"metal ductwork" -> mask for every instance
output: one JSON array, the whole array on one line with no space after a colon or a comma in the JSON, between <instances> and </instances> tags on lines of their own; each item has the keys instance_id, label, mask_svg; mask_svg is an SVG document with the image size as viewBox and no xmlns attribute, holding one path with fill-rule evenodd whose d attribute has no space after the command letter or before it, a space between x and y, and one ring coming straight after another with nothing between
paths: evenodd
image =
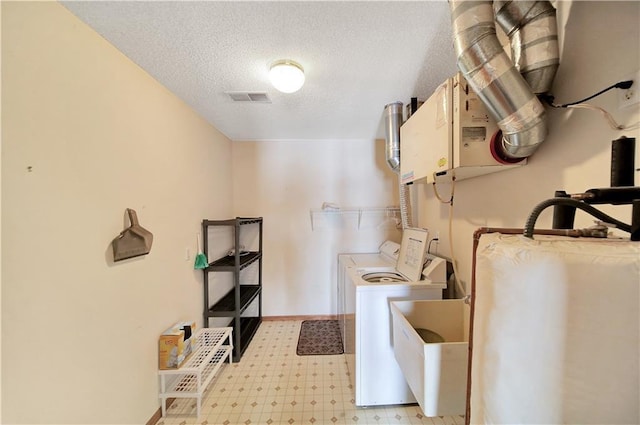
<instances>
[{"instance_id":1,"label":"metal ductwork","mask_svg":"<svg viewBox=\"0 0 640 425\"><path fill-rule=\"evenodd\" d=\"M384 109L385 135L385 147L386 159L389 166L394 173L398 174L401 219L402 221L402 230L413 226L411 212L409 187L401 182L400 173L400 128L403 122L403 105L400 101L395 103L387 104Z\"/></svg>"},{"instance_id":2,"label":"metal ductwork","mask_svg":"<svg viewBox=\"0 0 640 425\"><path fill-rule=\"evenodd\" d=\"M547 1L507 1L497 0L492 3L496 21L511 41L511 57L514 65L525 79L535 94L541 94L549 92L559 65L559 53L557 27L555 8Z\"/></svg>"},{"instance_id":3,"label":"metal ductwork","mask_svg":"<svg viewBox=\"0 0 640 425\"><path fill-rule=\"evenodd\" d=\"M534 93L540 94L549 91L559 62L555 8L547 1L498 1L450 0L457 64L466 79L496 120L502 135L494 147L498 155L506 162L513 162L532 155L545 138L548 131L544 107ZM510 38L513 61L508 56L497 38L494 18Z\"/></svg>"},{"instance_id":4,"label":"metal ductwork","mask_svg":"<svg viewBox=\"0 0 640 425\"><path fill-rule=\"evenodd\" d=\"M385 147L386 159L389 166L397 175L400 171L400 128L403 122L403 104L400 102L386 104L384 111L385 133Z\"/></svg>"}]
</instances>

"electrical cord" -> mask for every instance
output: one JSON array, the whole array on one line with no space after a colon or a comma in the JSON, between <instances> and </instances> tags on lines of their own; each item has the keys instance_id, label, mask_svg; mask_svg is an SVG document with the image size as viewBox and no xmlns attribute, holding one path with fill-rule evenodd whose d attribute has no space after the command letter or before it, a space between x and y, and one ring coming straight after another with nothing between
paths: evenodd
<instances>
[{"instance_id":1,"label":"electrical cord","mask_svg":"<svg viewBox=\"0 0 640 425\"><path fill-rule=\"evenodd\" d=\"M433 176L434 182L433 180L432 186L434 193L436 197L441 203L450 204L452 205L453 203L455 188L455 180L456 182L455 174L452 175L451 189L450 196L449 200L443 200L441 196L439 194L436 185L436 174L434 171Z\"/></svg>"},{"instance_id":2,"label":"electrical cord","mask_svg":"<svg viewBox=\"0 0 640 425\"><path fill-rule=\"evenodd\" d=\"M610 127L614 130L631 130L640 127L640 121L627 126L618 124L610 113L599 107L585 102L598 96L612 89L617 88L626 90L633 86L634 80L627 80L616 83L586 98L579 101L563 104L558 104L554 103L554 96L550 94L543 94L538 97L550 106L554 108L583 109L589 109L599 112L603 115Z\"/></svg>"},{"instance_id":3,"label":"electrical cord","mask_svg":"<svg viewBox=\"0 0 640 425\"><path fill-rule=\"evenodd\" d=\"M451 261L454 269L454 279L457 292L458 291L466 297L466 292L459 279L456 258L454 253L453 240L453 205L456 179L452 169L452 176L450 198L446 201L442 199L437 190L436 183L435 172L433 176L434 180L432 187L436 198L442 203L449 204L448 227L449 244Z\"/></svg>"},{"instance_id":4,"label":"electrical cord","mask_svg":"<svg viewBox=\"0 0 640 425\"><path fill-rule=\"evenodd\" d=\"M465 288L463 287L459 278L457 264L454 252L453 241L453 228L452 224L453 220L453 200L450 201L449 208L449 215L448 226L449 240L451 260L453 266L454 272L454 278L456 289L465 298L467 294Z\"/></svg>"},{"instance_id":5,"label":"electrical cord","mask_svg":"<svg viewBox=\"0 0 640 425\"><path fill-rule=\"evenodd\" d=\"M626 80L614 84L588 97L581 100L565 104L558 105L554 103L554 96L550 94L544 94L539 97L546 102L551 106L555 108L566 108L573 105L581 104L598 96L606 92L615 88L623 89L625 90L630 88L634 84L633 80Z\"/></svg>"},{"instance_id":6,"label":"electrical cord","mask_svg":"<svg viewBox=\"0 0 640 425\"><path fill-rule=\"evenodd\" d=\"M436 244L436 253L433 255L437 255L437 247L439 239L440 238L432 238L428 244L427 253L431 254L431 245L435 240Z\"/></svg>"},{"instance_id":7,"label":"electrical cord","mask_svg":"<svg viewBox=\"0 0 640 425\"><path fill-rule=\"evenodd\" d=\"M597 106L585 103L580 104L573 104L566 107L569 109L588 109L600 112L604 116L608 123L610 127L614 130L629 130L637 128L640 126L640 121L630 125L626 126L618 124L610 113L603 109Z\"/></svg>"}]
</instances>

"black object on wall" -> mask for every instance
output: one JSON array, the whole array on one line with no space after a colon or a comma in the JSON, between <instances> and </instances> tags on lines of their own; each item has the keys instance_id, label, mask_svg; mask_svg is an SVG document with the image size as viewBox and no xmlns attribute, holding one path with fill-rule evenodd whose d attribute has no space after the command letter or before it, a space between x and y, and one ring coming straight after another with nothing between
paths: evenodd
<instances>
[{"instance_id":1,"label":"black object on wall","mask_svg":"<svg viewBox=\"0 0 640 425\"><path fill-rule=\"evenodd\" d=\"M611 150L611 187L630 186L634 186L635 160L635 138L628 138L623 136L620 138L612 141Z\"/></svg>"}]
</instances>

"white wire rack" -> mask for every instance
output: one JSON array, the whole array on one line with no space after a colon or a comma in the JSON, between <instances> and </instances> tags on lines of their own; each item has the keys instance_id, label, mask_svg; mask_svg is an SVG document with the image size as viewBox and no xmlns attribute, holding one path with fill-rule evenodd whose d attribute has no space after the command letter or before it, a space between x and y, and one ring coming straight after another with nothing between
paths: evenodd
<instances>
[{"instance_id":1,"label":"white wire rack","mask_svg":"<svg viewBox=\"0 0 640 425\"><path fill-rule=\"evenodd\" d=\"M310 212L311 225L312 231L318 228L344 227L353 228L358 230L365 227L370 228L395 227L400 223L400 207L390 206L388 207L375 207L357 208L335 209L311 209Z\"/></svg>"},{"instance_id":2,"label":"white wire rack","mask_svg":"<svg viewBox=\"0 0 640 425\"><path fill-rule=\"evenodd\" d=\"M226 358L232 364L231 354L233 347L231 326L221 328L204 328L195 333L196 345L195 350L186 362L178 369L159 371L160 381L160 389L159 396L162 401L162 416L166 416L166 399L171 398L197 398L197 416L200 416L202 396L207 387L220 368ZM226 340L228 344L223 345Z\"/></svg>"}]
</instances>

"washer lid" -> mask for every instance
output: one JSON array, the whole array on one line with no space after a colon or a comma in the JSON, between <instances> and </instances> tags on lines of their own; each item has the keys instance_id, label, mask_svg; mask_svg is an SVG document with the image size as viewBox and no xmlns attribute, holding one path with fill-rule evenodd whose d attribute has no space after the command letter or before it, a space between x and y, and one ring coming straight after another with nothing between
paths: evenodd
<instances>
[{"instance_id":1,"label":"washer lid","mask_svg":"<svg viewBox=\"0 0 640 425\"><path fill-rule=\"evenodd\" d=\"M416 228L407 228L403 230L401 247L396 267L397 271L411 281L417 281L421 280L423 265L425 261L427 248L428 233L426 229Z\"/></svg>"}]
</instances>

